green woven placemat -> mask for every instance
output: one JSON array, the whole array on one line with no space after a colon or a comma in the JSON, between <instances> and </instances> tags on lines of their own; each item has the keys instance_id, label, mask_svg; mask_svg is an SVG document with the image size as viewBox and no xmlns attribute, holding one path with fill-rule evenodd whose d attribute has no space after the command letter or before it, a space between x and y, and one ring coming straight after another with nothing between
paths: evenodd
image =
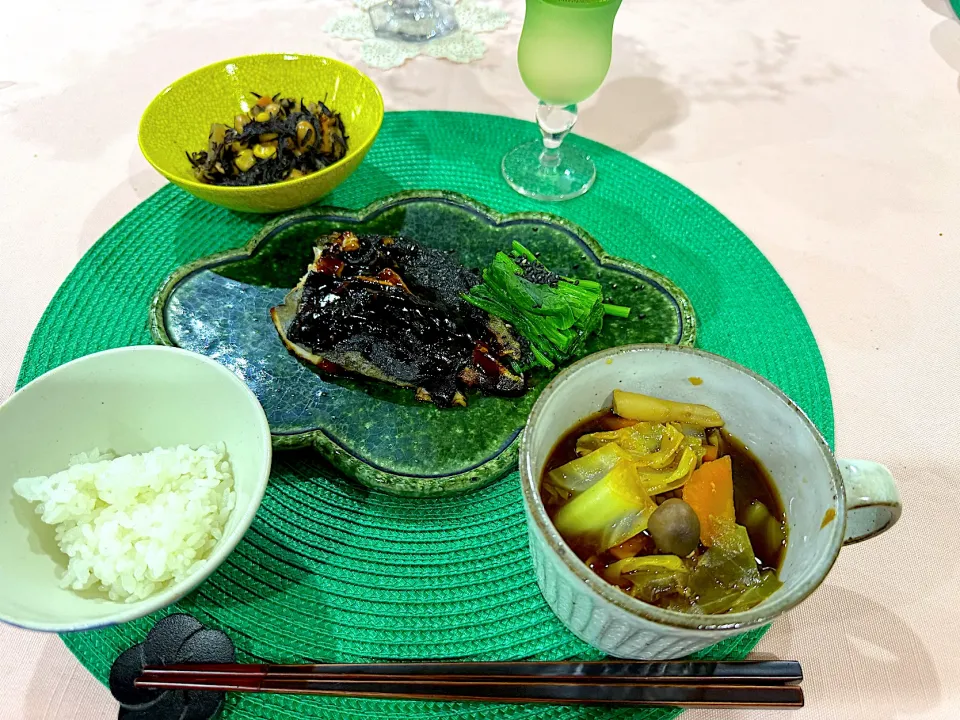
<instances>
[{"instance_id":1,"label":"green woven placemat","mask_svg":"<svg viewBox=\"0 0 960 720\"><path fill-rule=\"evenodd\" d=\"M310 451L276 455L270 487L249 533L216 574L172 610L187 612L233 636L240 661L349 661L456 658L481 660L595 658L599 655L566 631L550 612L538 592L529 557L517 473L474 494L440 501L400 499L365 490L339 477ZM602 145L575 138L597 160L598 180L592 191L580 199L546 208L582 225L611 252L652 267L676 281L690 295L700 320L699 346L731 358L770 378L794 398L832 442L833 418L827 378L815 340L792 294L754 245L715 209L680 185L630 157ZM201 256L243 244L267 219L220 210L169 185L135 208L90 249L58 291L34 332L20 375L20 385L68 360L110 347L150 343L146 319L151 296L169 272ZM503 212L545 208L510 191L499 175L499 160L510 147L537 134L533 125L500 117L440 112L389 113L375 146L357 173L325 201L330 204L359 208L386 194L413 188L456 190ZM225 710L226 718L403 718L639 718L665 720L677 712L665 709L642 711L246 695L230 695ZM160 614L121 626L64 636L63 641L99 680L104 681L118 652L141 640ZM702 654L716 659L744 657L764 632L760 630L723 643Z\"/></svg>"}]
</instances>

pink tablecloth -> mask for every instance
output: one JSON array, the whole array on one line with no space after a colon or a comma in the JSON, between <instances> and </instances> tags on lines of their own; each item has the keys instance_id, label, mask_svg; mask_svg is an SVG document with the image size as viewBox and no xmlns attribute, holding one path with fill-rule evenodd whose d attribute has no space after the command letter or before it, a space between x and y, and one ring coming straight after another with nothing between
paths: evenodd
<instances>
[{"instance_id":1,"label":"pink tablecloth","mask_svg":"<svg viewBox=\"0 0 960 720\"><path fill-rule=\"evenodd\" d=\"M765 252L799 298L821 346L833 387L839 455L877 459L891 466L899 481L906 512L897 528L878 540L844 550L828 581L801 607L776 622L757 652L803 661L808 707L790 717L805 720L955 719L960 716L960 578L958 574L960 421L957 406L960 334L960 206L955 200L960 184L960 27L944 0L814 0L783 4L760 0L626 0L618 19L613 63L606 85L584 105L580 132L638 157L686 184L725 212ZM0 21L0 215L0 398L10 394L32 329L59 283L102 232L162 184L136 151L135 132L140 111L161 86L199 65L256 49L313 52L357 61L357 45L325 37L320 28L347 0L76 2L15 2ZM370 73L383 89L388 109L452 109L531 117L534 102L520 81L514 60L522 4L509 0L515 23L486 38L490 48L484 61L461 66L422 57L397 70ZM57 638L0 626L0 719L103 719L117 717L110 695L77 663ZM686 718L784 718L779 714L697 711Z\"/></svg>"}]
</instances>

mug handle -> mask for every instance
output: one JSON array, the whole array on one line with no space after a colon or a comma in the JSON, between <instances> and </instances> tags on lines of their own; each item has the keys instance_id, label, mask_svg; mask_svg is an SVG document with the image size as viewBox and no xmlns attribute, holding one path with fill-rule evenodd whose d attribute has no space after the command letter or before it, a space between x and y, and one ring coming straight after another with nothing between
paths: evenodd
<instances>
[{"instance_id":1,"label":"mug handle","mask_svg":"<svg viewBox=\"0 0 960 720\"><path fill-rule=\"evenodd\" d=\"M848 545L860 542L875 536L891 528L900 517L902 508L898 491L893 476L887 467L874 461L841 459L837 461L844 481L846 497L846 528L843 544Z\"/></svg>"}]
</instances>

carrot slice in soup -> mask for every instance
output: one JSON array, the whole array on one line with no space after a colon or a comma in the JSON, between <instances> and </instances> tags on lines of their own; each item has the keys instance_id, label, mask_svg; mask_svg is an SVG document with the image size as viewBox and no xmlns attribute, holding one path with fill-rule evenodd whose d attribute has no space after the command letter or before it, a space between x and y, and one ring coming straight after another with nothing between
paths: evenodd
<instances>
[{"instance_id":1,"label":"carrot slice in soup","mask_svg":"<svg viewBox=\"0 0 960 720\"><path fill-rule=\"evenodd\" d=\"M701 542L706 546L710 547L720 532L723 521L735 522L735 514L733 498L732 463L730 456L725 456L714 461L705 463L694 472L683 488L683 499L693 508L700 522L701 534Z\"/></svg>"}]
</instances>

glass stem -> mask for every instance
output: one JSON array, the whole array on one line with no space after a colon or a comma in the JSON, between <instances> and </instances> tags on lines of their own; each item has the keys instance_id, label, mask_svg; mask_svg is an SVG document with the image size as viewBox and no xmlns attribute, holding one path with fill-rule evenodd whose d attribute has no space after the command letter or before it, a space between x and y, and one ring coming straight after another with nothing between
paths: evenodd
<instances>
[{"instance_id":1,"label":"glass stem","mask_svg":"<svg viewBox=\"0 0 960 720\"><path fill-rule=\"evenodd\" d=\"M542 134L543 148L540 157L540 163L543 168L555 168L559 166L561 159L560 147L564 139L574 126L578 117L578 110L576 104L564 106L550 105L541 101L538 106L537 113L537 122Z\"/></svg>"}]
</instances>

